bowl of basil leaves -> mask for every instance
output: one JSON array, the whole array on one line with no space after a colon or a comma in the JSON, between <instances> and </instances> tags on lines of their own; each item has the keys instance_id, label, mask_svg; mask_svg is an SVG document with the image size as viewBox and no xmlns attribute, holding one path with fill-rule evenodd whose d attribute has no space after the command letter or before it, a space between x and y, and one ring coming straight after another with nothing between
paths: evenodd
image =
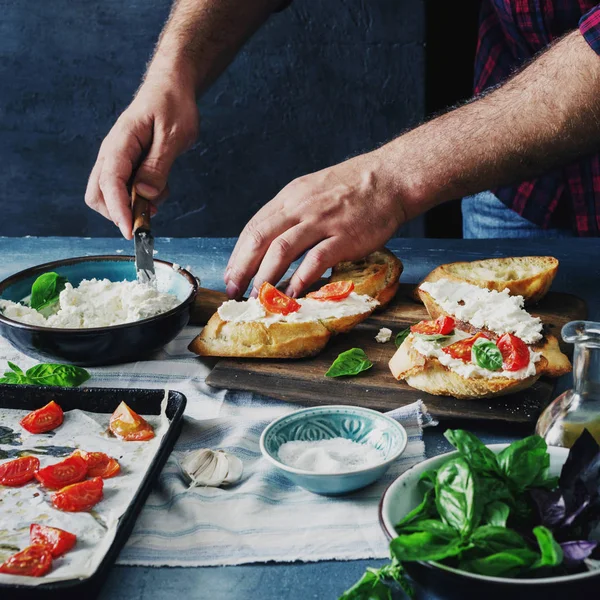
<instances>
[{"instance_id":1,"label":"bowl of basil leaves","mask_svg":"<svg viewBox=\"0 0 600 600\"><path fill-rule=\"evenodd\" d=\"M600 446L586 429L571 449L548 447L540 436L531 436L513 443L486 446L475 436L463 430L448 430L444 435L457 450L422 462L403 474L388 487L380 503L380 523L389 540L392 563L379 570L372 569L341 597L347 600L369 597L386 598L386 587L399 584L410 593L410 584L404 574L445 598L475 599L506 598L549 599L575 593L587 597L596 597L600 584Z\"/></svg>"},{"instance_id":2,"label":"bowl of basil leaves","mask_svg":"<svg viewBox=\"0 0 600 600\"><path fill-rule=\"evenodd\" d=\"M187 270L174 268L173 263L155 259L156 275L159 289L177 297L179 304L169 311L145 319L117 325L76 329L38 326L14 320L0 313L0 334L19 350L28 355L42 361L67 363L82 366L99 366L139 360L157 351L175 338L189 321L193 302L197 291L197 281ZM135 281L136 275L134 257L106 255L74 258L46 263L17 273L0 282L0 299L23 303L24 299L31 296L34 284L45 286L45 293L49 300L57 299L66 280L75 287L84 279L107 279L111 281Z\"/></svg>"}]
</instances>

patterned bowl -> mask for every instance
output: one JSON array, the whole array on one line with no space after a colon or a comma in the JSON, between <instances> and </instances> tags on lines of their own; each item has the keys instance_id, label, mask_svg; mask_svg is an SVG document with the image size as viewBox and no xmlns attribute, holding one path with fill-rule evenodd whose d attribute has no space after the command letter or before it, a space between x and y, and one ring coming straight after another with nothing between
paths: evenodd
<instances>
[{"instance_id":1,"label":"patterned bowl","mask_svg":"<svg viewBox=\"0 0 600 600\"><path fill-rule=\"evenodd\" d=\"M302 409L279 418L266 427L260 438L260 448L264 457L296 484L314 493L324 495L340 495L365 487L380 478L387 470L393 461L401 455L407 444L407 434L404 428L396 421L374 410L351 406L335 405ZM381 463L358 470L332 474L317 473L288 466L279 460L278 452L281 445L289 441L315 441L340 437L371 446L383 453L384 459Z\"/></svg>"}]
</instances>

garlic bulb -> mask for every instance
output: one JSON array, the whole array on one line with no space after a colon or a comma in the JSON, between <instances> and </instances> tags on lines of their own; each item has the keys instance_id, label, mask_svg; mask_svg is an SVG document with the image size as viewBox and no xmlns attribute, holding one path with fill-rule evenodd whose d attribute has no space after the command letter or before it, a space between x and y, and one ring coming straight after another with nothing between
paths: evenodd
<instances>
[{"instance_id":1,"label":"garlic bulb","mask_svg":"<svg viewBox=\"0 0 600 600\"><path fill-rule=\"evenodd\" d=\"M181 462L180 466L185 478L190 481L190 487L199 486L203 486L218 487L222 485L235 483L241 479L243 471L243 464L239 458L225 451L221 450L214 451L209 449L201 449L188 453Z\"/></svg>"}]
</instances>

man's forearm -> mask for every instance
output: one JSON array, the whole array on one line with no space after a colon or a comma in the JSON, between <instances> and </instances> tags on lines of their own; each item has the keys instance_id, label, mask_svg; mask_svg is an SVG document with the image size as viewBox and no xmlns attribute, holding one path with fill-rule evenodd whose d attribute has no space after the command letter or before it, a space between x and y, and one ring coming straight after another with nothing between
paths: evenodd
<instances>
[{"instance_id":1,"label":"man's forearm","mask_svg":"<svg viewBox=\"0 0 600 600\"><path fill-rule=\"evenodd\" d=\"M409 132L376 151L384 156L386 165L397 179L407 216L411 217L441 202L481 191L492 187L525 180L600 148L600 58L588 45L579 31L566 36L501 87L474 101L437 118Z\"/></svg>"},{"instance_id":2,"label":"man's forearm","mask_svg":"<svg viewBox=\"0 0 600 600\"><path fill-rule=\"evenodd\" d=\"M161 34L152 60L148 68L146 78L156 74L160 77L165 75L182 77L196 89L198 94L206 90L228 65L244 42L255 32L274 10L281 6L283 0L175 0L168 20Z\"/></svg>"}]
</instances>

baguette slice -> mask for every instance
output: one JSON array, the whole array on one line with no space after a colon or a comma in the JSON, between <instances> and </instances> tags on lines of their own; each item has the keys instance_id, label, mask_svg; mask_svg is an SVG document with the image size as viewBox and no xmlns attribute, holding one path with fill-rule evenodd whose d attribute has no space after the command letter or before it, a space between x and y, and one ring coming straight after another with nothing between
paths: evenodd
<instances>
[{"instance_id":1,"label":"baguette slice","mask_svg":"<svg viewBox=\"0 0 600 600\"><path fill-rule=\"evenodd\" d=\"M376 299L379 303L378 310L386 306L394 297L399 287L399 279L403 269L403 264L393 253L385 247L370 254L366 258L356 261L342 261L333 267L329 282L349 280L353 281L355 285L354 291L358 294L366 294Z\"/></svg>"},{"instance_id":2,"label":"baguette slice","mask_svg":"<svg viewBox=\"0 0 600 600\"><path fill-rule=\"evenodd\" d=\"M409 335L404 341L392 358L389 363L390 370L397 379L405 380L411 387L433 395L451 396L460 399L478 399L495 397L514 393L532 386L546 370L546 359L543 355L536 364L536 375L524 379L473 377L465 378L441 364L436 358L423 356L412 347L412 339Z\"/></svg>"},{"instance_id":3,"label":"baguette slice","mask_svg":"<svg viewBox=\"0 0 600 600\"><path fill-rule=\"evenodd\" d=\"M468 262L458 262L442 265L433 270L423 281L432 282L442 279L446 279L466 282L486 289L501 291L508 288L510 294L523 296L527 304L534 304L543 298L548 291L556 274L559 263L556 258L545 256L528 256L522 257L495 258Z\"/></svg>"},{"instance_id":4,"label":"baguette slice","mask_svg":"<svg viewBox=\"0 0 600 600\"><path fill-rule=\"evenodd\" d=\"M568 357L561 351L556 337L548 334L544 334L543 339L531 346L534 351L542 354L546 361L540 374L552 377L558 377L570 372L572 367ZM442 315L448 315L435 301L430 294L418 288L418 293L421 300L425 305L430 316L433 320ZM478 331L487 331L484 329L478 329L467 323L460 323L460 328L474 334ZM538 361L538 370L540 365Z\"/></svg>"}]
</instances>

